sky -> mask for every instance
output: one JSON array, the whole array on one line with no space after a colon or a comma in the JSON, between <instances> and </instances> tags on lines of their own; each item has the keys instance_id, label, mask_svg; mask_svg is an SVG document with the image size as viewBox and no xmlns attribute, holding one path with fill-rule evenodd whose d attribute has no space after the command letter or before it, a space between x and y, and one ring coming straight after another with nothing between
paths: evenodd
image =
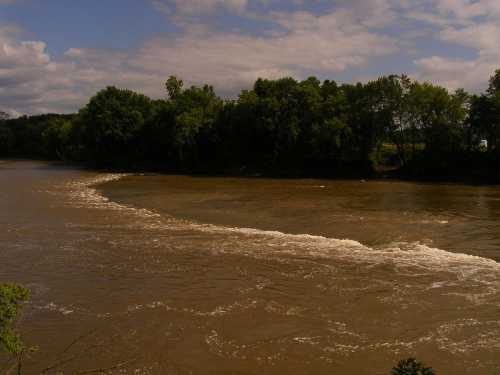
<instances>
[{"instance_id":1,"label":"sky","mask_svg":"<svg viewBox=\"0 0 500 375\"><path fill-rule=\"evenodd\" d=\"M311 75L344 83L365 82L387 74L406 74L416 79L444 86L451 90L462 88L474 92L481 92L486 88L489 77L500 67L500 0L0 0L0 109L14 115L54 112L71 113L84 106L97 91L109 85L136 90L157 99L165 96L164 83L170 75L176 75L189 85L212 84L220 95L226 98L236 97L241 89L249 88L258 77L269 78L292 77L303 80Z\"/></svg>"}]
</instances>

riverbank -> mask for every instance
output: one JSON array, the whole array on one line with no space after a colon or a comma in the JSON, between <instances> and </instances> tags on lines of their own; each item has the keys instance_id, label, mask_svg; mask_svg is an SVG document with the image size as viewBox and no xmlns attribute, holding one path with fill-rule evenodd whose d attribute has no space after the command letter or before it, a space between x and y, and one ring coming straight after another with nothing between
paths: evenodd
<instances>
[{"instance_id":1,"label":"riverbank","mask_svg":"<svg viewBox=\"0 0 500 375\"><path fill-rule=\"evenodd\" d=\"M165 168L159 165L144 163L132 163L126 166L116 167L99 167L94 164L59 160L23 158L6 158L0 159L0 163L20 161L40 161L60 166L77 167L84 170L113 173L158 174L167 176L178 175L197 177L229 177L252 178L258 179L263 178L288 179L296 180L301 179L322 179L334 181L339 180L366 181L381 181L410 182L430 184L458 184L474 186L497 186L500 182L494 178L489 178L482 175L469 176L431 175L425 177L417 176L410 171L395 166L379 166L371 173L364 174L360 173L354 173L339 175L333 175L327 172L314 174L296 171L240 167L220 169L219 168L199 169L189 171Z\"/></svg>"},{"instance_id":2,"label":"riverbank","mask_svg":"<svg viewBox=\"0 0 500 375\"><path fill-rule=\"evenodd\" d=\"M258 79L251 90L244 90L237 100L222 100L210 86L184 88L181 80L171 76L166 83L167 97L161 100L153 100L142 94L113 87L102 89L75 115L43 115L0 121L0 155L19 155L84 162L97 167L174 173L243 176L256 175L280 177L353 178L360 179L394 177L416 180L465 182L470 183L499 183L500 179L498 141L491 115L497 111L495 86L480 98L460 91L452 94L443 88L410 80L406 77L391 75L366 83L339 85L332 81L320 81L313 78L302 81L286 78L274 80ZM397 169L387 174L388 167Z\"/></svg>"}]
</instances>

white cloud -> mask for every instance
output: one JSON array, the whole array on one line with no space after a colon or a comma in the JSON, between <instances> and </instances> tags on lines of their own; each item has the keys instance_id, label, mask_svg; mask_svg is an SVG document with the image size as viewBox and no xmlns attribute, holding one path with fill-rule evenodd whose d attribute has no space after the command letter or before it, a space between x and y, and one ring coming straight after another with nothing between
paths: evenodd
<instances>
[{"instance_id":1,"label":"white cloud","mask_svg":"<svg viewBox=\"0 0 500 375\"><path fill-rule=\"evenodd\" d=\"M138 73L126 68L127 54L105 51L82 50L78 60L74 59L76 50L71 50L67 53L73 59L65 58L55 62L46 51L46 45L42 42L33 42L19 41L16 36L8 30L0 28L0 106L2 110L13 113L17 112L26 113L59 112L74 111L84 104L93 93L107 85L113 85L129 86L133 89L147 89L154 79L159 79L142 72Z\"/></svg>"},{"instance_id":2,"label":"white cloud","mask_svg":"<svg viewBox=\"0 0 500 375\"><path fill-rule=\"evenodd\" d=\"M472 48L477 50L481 55L492 54L496 56L499 54L500 40L500 24L489 22L487 23L482 23L462 28L449 27L442 30L440 34L440 38L445 41L450 42Z\"/></svg>"},{"instance_id":3,"label":"white cloud","mask_svg":"<svg viewBox=\"0 0 500 375\"><path fill-rule=\"evenodd\" d=\"M303 12L302 13L274 15L275 19L284 27L284 31L269 37L254 37L237 34L229 34L214 32L188 32L179 38L158 38L146 44L133 60L134 66L143 67L150 71L160 72L167 66L175 73L185 77L193 77L194 81L207 80L224 89L249 83L259 76L279 76L288 75L301 76L305 70L319 70L325 72L336 72L344 70L348 67L364 64L371 56L385 55L394 52L397 47L393 39L370 32L365 26L356 25L348 15L342 11L319 17Z\"/></svg>"},{"instance_id":4,"label":"white cloud","mask_svg":"<svg viewBox=\"0 0 500 375\"><path fill-rule=\"evenodd\" d=\"M456 89L464 87L471 89L475 88L484 81L483 67L477 68L479 67L474 61L458 60L436 56L428 58L424 58L416 60L415 63L419 69L419 73L417 74L417 78L428 81L440 84L450 89Z\"/></svg>"},{"instance_id":5,"label":"white cloud","mask_svg":"<svg viewBox=\"0 0 500 375\"><path fill-rule=\"evenodd\" d=\"M437 11L443 22L435 24L440 27L435 37L441 41L470 49L475 52L476 57L472 57L467 59L454 57L438 56L417 59L415 63L418 69L417 75L422 79L431 80L450 88L462 87L477 92L484 90L489 78L500 65L500 0L480 0L476 1L464 0L433 0Z\"/></svg>"},{"instance_id":6,"label":"white cloud","mask_svg":"<svg viewBox=\"0 0 500 375\"><path fill-rule=\"evenodd\" d=\"M490 18L495 18L500 16L500 2L497 0L434 0L436 5L437 10L444 14L463 20L484 16Z\"/></svg>"},{"instance_id":7,"label":"white cloud","mask_svg":"<svg viewBox=\"0 0 500 375\"><path fill-rule=\"evenodd\" d=\"M320 15L305 11L285 11L256 15L248 11L250 0L157 0L155 5L163 7L173 17L184 17L184 26L178 34L160 35L145 42L136 49L127 51L69 48L62 57L54 58L50 56L43 41L25 41L18 28L11 26L0 27L0 109L28 113L73 111L81 107L98 90L108 85L130 88L158 98L165 95L163 83L171 73L182 78L189 84L212 83L221 95L230 96L250 85L258 77L274 78L285 76L304 78L310 74L335 75L356 67L370 66L374 58L416 53L413 75L422 80L428 80L453 88L463 87L477 91L485 88L489 76L500 64L500 1L438 0L335 0L335 6L330 11ZM205 23L194 23L192 16L199 22L204 20L200 16L224 8L245 17L255 17L277 26L269 32L257 36L237 32L217 31ZM460 56L434 52L428 56L423 55L413 36L417 34L422 38L431 38L434 43L449 43L476 51L476 56L468 59ZM392 35L385 29L402 25L402 21L419 20L414 29L410 26L401 33ZM423 21L429 25L422 27Z\"/></svg>"},{"instance_id":8,"label":"white cloud","mask_svg":"<svg viewBox=\"0 0 500 375\"><path fill-rule=\"evenodd\" d=\"M72 111L83 105L90 96L107 85L115 85L141 91L154 97L164 96L163 82L171 74L177 75L191 84L212 83L222 95L235 95L241 88L248 87L258 77L274 78L285 76L304 77L312 72L334 73L365 64L373 57L387 55L395 52L397 48L396 40L370 30L369 24L380 24L381 16L368 13L364 16L343 8L334 12L320 16L305 12L273 14L270 18L281 25L280 32L261 37L215 31L208 28L186 28L182 34L158 37L144 43L140 48L132 51L120 51L71 48L59 59L55 60L50 57L43 42L25 42L10 33L0 34L0 100L3 106L22 112Z\"/></svg>"},{"instance_id":9,"label":"white cloud","mask_svg":"<svg viewBox=\"0 0 500 375\"><path fill-rule=\"evenodd\" d=\"M225 8L234 11L240 12L245 10L249 0L152 0L154 5L156 8L169 14L186 15L195 15L213 12L219 7Z\"/></svg>"}]
</instances>

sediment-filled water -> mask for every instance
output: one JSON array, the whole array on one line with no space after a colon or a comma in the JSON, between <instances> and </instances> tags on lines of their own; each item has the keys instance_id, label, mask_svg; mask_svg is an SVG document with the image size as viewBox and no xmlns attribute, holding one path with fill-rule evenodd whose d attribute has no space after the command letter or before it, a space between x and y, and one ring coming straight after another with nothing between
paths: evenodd
<instances>
[{"instance_id":1,"label":"sediment-filled water","mask_svg":"<svg viewBox=\"0 0 500 375\"><path fill-rule=\"evenodd\" d=\"M349 181L223 178L99 173L56 164L26 161L4 161L0 163L0 280L22 283L31 290L31 298L18 325L26 343L39 349L24 360L25 373L73 374L91 370L112 374L387 374L399 359L414 356L434 367L437 374L500 374L500 188L493 186L473 186L382 181Z\"/></svg>"}]
</instances>

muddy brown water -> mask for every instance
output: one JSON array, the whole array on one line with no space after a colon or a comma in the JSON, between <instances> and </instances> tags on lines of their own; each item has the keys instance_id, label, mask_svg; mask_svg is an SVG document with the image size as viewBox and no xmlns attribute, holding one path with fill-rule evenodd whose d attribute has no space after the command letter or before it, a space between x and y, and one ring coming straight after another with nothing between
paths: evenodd
<instances>
[{"instance_id":1,"label":"muddy brown water","mask_svg":"<svg viewBox=\"0 0 500 375\"><path fill-rule=\"evenodd\" d=\"M345 181L217 178L99 173L61 165L30 161L0 161L0 281L16 281L29 287L32 296L18 325L27 344L40 347L24 363L25 373L72 374L90 370L110 374L388 374L397 360L414 355L432 366L438 374L500 374L500 188L384 181Z\"/></svg>"}]
</instances>

